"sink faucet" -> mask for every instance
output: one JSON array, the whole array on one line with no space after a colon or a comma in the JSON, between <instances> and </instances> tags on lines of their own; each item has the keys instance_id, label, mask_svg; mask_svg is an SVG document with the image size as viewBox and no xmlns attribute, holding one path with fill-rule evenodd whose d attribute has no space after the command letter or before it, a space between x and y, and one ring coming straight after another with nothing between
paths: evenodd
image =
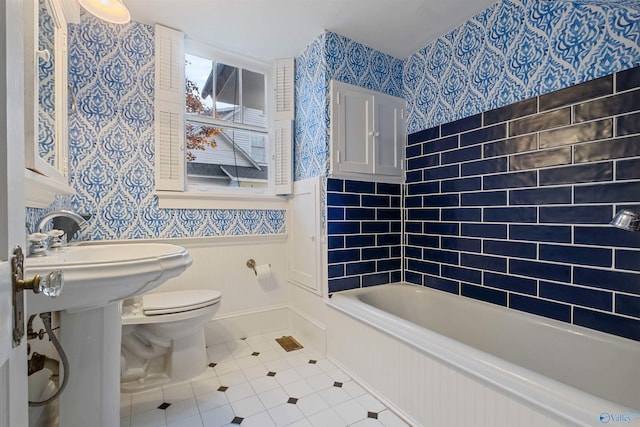
<instances>
[{"instance_id":1,"label":"sink faucet","mask_svg":"<svg viewBox=\"0 0 640 427\"><path fill-rule=\"evenodd\" d=\"M37 223L35 229L38 233L42 233L45 226L47 222L55 218L62 217L67 218L73 221L77 225L77 229L83 230L89 223L80 215L72 211L68 210L57 210L49 213L43 216ZM69 240L71 236L67 236Z\"/></svg>"},{"instance_id":2,"label":"sink faucet","mask_svg":"<svg viewBox=\"0 0 640 427\"><path fill-rule=\"evenodd\" d=\"M49 250L60 250L64 245L61 238L65 233L68 243L76 232L85 228L88 224L84 217L70 210L56 210L44 215L37 223L35 227L35 233L26 235L29 243L29 255L37 257L46 256ZM55 229L45 234L43 232L45 226L51 220L53 220ZM27 233L30 226L27 222Z\"/></svg>"}]
</instances>

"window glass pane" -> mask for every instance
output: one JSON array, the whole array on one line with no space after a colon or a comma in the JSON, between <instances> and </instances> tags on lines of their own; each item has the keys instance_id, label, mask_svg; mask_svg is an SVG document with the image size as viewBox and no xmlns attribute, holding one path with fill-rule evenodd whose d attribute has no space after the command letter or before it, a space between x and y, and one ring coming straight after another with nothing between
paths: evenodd
<instances>
[{"instance_id":1,"label":"window glass pane","mask_svg":"<svg viewBox=\"0 0 640 427\"><path fill-rule=\"evenodd\" d=\"M241 122L239 82L239 68L221 63L216 63L216 80L215 84L216 102L216 118L227 121L234 122Z\"/></svg>"},{"instance_id":2,"label":"window glass pane","mask_svg":"<svg viewBox=\"0 0 640 427\"><path fill-rule=\"evenodd\" d=\"M186 54L185 59L186 95L186 112L190 114L194 114L213 117L213 98L212 94L213 82L212 76L213 64L211 60L199 57L194 55Z\"/></svg>"},{"instance_id":3,"label":"window glass pane","mask_svg":"<svg viewBox=\"0 0 640 427\"><path fill-rule=\"evenodd\" d=\"M267 123L266 121L265 80L264 74L242 69L242 87L243 123L257 126L266 127Z\"/></svg>"},{"instance_id":4,"label":"window glass pane","mask_svg":"<svg viewBox=\"0 0 640 427\"><path fill-rule=\"evenodd\" d=\"M268 187L268 169L267 164L268 138L266 133L235 129L224 127L215 127L193 121L187 120L187 176L188 184L196 187L200 185L206 186L215 185L231 187L243 187L264 188Z\"/></svg>"}]
</instances>

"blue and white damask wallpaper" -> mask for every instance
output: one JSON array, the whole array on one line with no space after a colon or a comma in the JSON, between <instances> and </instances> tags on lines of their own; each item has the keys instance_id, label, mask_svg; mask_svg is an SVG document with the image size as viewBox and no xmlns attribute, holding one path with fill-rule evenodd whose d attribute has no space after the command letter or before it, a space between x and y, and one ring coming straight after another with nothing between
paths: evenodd
<instances>
[{"instance_id":1,"label":"blue and white damask wallpaper","mask_svg":"<svg viewBox=\"0 0 640 427\"><path fill-rule=\"evenodd\" d=\"M578 0L574 1L502 0L406 59L403 74L403 91L408 103L408 132L411 133L539 95L629 68L640 64L640 4L637 0L625 1Z\"/></svg>"},{"instance_id":2,"label":"blue and white damask wallpaper","mask_svg":"<svg viewBox=\"0 0 640 427\"><path fill-rule=\"evenodd\" d=\"M340 35L329 32L322 33L298 56L296 66L296 134L294 148L295 180L327 175L329 150L329 80L334 79L407 98L409 112L408 131L413 132L605 75L640 64L640 1L567 0L561 1L503 0L404 60L391 57ZM285 212L244 210L160 210L153 192L154 135L153 124L154 76L153 28L142 24L110 25L83 13L81 24L70 26L69 53L69 79L78 98L78 112L70 117L70 183L79 192L70 205L78 212L92 214L91 226L82 237L88 239L116 239L278 233L285 233Z\"/></svg>"},{"instance_id":3,"label":"blue and white damask wallpaper","mask_svg":"<svg viewBox=\"0 0 640 427\"><path fill-rule=\"evenodd\" d=\"M159 209L157 197L152 194L154 187L154 27L132 22L126 25L112 25L83 13L80 24L69 26L69 81L77 97L78 111L69 118L69 181L78 194L71 201L71 208L80 213L92 214L89 228L83 232L82 239L93 240L190 237L229 235L277 234L285 233L285 210L223 210Z\"/></svg>"},{"instance_id":4,"label":"blue and white damask wallpaper","mask_svg":"<svg viewBox=\"0 0 640 427\"><path fill-rule=\"evenodd\" d=\"M317 176L327 176L329 168L329 83L332 79L397 96L402 97L402 77L403 61L363 45L343 36L327 31L318 36L296 59L295 87L296 91L296 111L294 157L294 177L296 181Z\"/></svg>"}]
</instances>

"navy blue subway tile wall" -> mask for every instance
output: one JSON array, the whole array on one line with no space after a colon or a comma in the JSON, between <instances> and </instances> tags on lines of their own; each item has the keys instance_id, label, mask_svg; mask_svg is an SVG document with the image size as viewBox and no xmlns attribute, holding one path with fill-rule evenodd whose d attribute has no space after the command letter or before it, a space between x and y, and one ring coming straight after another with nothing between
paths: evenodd
<instances>
[{"instance_id":1,"label":"navy blue subway tile wall","mask_svg":"<svg viewBox=\"0 0 640 427\"><path fill-rule=\"evenodd\" d=\"M407 193L405 197L405 281L595 329L640 341L640 234L621 231L607 224L619 208L640 209L640 80L625 77L640 75L640 67L598 79L409 135L407 150ZM346 236L351 226L339 225L340 233ZM338 195L348 201L353 194Z\"/></svg>"},{"instance_id":2,"label":"navy blue subway tile wall","mask_svg":"<svg viewBox=\"0 0 640 427\"><path fill-rule=\"evenodd\" d=\"M333 292L400 281L401 277L401 186L397 184L392 184L336 179L329 178L327 184L327 200L328 264L329 292ZM439 232L447 232L451 230L438 229ZM427 191L426 187L414 191Z\"/></svg>"}]
</instances>

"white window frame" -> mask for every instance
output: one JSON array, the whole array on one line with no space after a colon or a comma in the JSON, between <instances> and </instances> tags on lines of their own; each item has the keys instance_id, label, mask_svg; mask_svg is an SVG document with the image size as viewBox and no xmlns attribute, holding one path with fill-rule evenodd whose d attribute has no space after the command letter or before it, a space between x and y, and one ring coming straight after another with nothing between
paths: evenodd
<instances>
[{"instance_id":1,"label":"white window frame","mask_svg":"<svg viewBox=\"0 0 640 427\"><path fill-rule=\"evenodd\" d=\"M184 92L184 66L185 52L266 75L266 88L267 122L269 149L267 156L269 167L269 188L254 188L222 187L213 185L205 190L187 187L186 164L186 135L182 131L182 139L172 144L171 156L181 152L182 157L180 166L173 169L182 168L182 180L176 180L168 184L159 178L160 149L164 146L166 154L167 143L160 141L161 126L156 119L156 187L154 194L158 196L159 208L222 209L286 209L286 199L279 196L290 194L292 185L292 129L293 109L288 121L280 121L282 114L276 104L272 66L266 63L241 57L232 53L191 40L184 41L184 35L180 32L156 25L156 117L161 117L158 108L167 108L167 101L171 102L176 112L179 101L182 114L180 126L183 130L186 122ZM157 43L162 43L163 37L170 37L177 47L171 52L173 61L180 61L181 71L181 85L170 95L158 88L160 84L159 70L162 66L159 62L163 58ZM276 176L282 177L281 166L285 165L286 182L282 185L276 185ZM291 135L282 148L281 135ZM228 127L241 128L237 124L228 123ZM280 69L276 68L275 74L281 75ZM282 126L289 131L282 132ZM281 170L276 170L276 164Z\"/></svg>"}]
</instances>

